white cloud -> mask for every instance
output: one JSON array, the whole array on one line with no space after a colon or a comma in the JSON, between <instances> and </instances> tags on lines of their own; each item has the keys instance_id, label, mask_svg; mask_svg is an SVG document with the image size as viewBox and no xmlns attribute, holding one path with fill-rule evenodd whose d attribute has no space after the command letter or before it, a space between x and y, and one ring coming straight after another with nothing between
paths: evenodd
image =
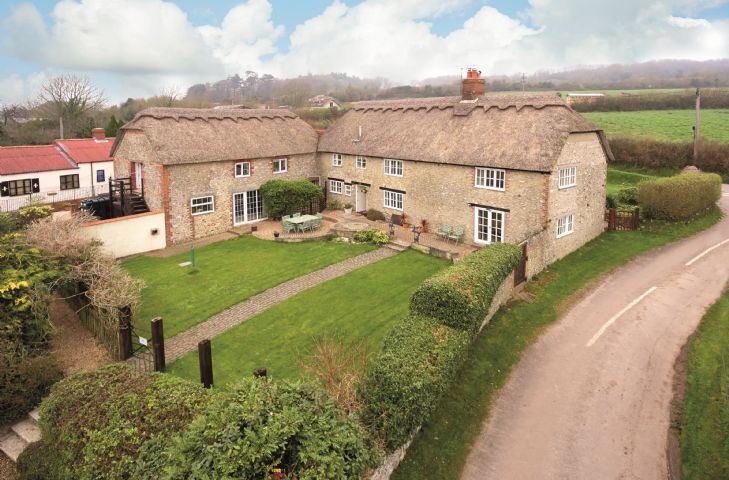
<instances>
[{"instance_id":1,"label":"white cloud","mask_svg":"<svg viewBox=\"0 0 729 480\"><path fill-rule=\"evenodd\" d=\"M690 18L686 17L682 17L670 16L667 21L671 25L682 28L710 27L711 25L709 21L705 19Z\"/></svg>"}]
</instances>

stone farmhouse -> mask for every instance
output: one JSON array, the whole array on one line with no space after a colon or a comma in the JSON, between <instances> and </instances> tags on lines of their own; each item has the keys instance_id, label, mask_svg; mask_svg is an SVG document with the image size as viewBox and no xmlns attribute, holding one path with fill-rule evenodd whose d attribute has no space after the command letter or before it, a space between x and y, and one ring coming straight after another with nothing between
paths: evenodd
<instances>
[{"instance_id":1,"label":"stone farmhouse","mask_svg":"<svg viewBox=\"0 0 729 480\"><path fill-rule=\"evenodd\" d=\"M408 222L418 226L424 219L432 230L443 224L463 227L466 242L478 246L500 241L522 245L528 257L525 275L529 277L603 232L603 223L607 162L611 155L604 133L555 96L503 95L485 96L485 80L473 74L464 80L462 96L358 103L319 137L308 125L288 110L205 110L147 109L122 129L113 150L116 176L132 176L140 187L144 182L145 197L151 209L163 209L166 215L168 244L225 231L234 226L263 219L263 209L259 186L272 178L309 179L324 186L328 199L352 204L357 212L373 209L406 217Z\"/></svg>"}]
</instances>

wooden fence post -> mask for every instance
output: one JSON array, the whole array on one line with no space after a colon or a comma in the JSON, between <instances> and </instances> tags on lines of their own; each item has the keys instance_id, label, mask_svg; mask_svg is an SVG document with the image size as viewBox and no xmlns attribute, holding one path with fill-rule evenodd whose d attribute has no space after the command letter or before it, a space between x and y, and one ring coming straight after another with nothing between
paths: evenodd
<instances>
[{"instance_id":1,"label":"wooden fence post","mask_svg":"<svg viewBox=\"0 0 729 480\"><path fill-rule=\"evenodd\" d=\"M210 340L206 339L199 342L198 346L200 373L201 382L205 388L211 388L213 385L213 373L212 362L211 345Z\"/></svg>"},{"instance_id":2,"label":"wooden fence post","mask_svg":"<svg viewBox=\"0 0 729 480\"><path fill-rule=\"evenodd\" d=\"M638 230L640 225L640 211L638 207L636 207L633 212L633 228L634 230Z\"/></svg>"},{"instance_id":3,"label":"wooden fence post","mask_svg":"<svg viewBox=\"0 0 729 480\"><path fill-rule=\"evenodd\" d=\"M126 360L132 356L132 349L131 326L132 318L131 307L127 306L119 309L119 360Z\"/></svg>"},{"instance_id":4,"label":"wooden fence post","mask_svg":"<svg viewBox=\"0 0 729 480\"><path fill-rule=\"evenodd\" d=\"M154 371L162 372L166 369L165 358L164 340L163 325L163 321L161 317L156 317L151 322L152 342L154 361Z\"/></svg>"},{"instance_id":5,"label":"wooden fence post","mask_svg":"<svg viewBox=\"0 0 729 480\"><path fill-rule=\"evenodd\" d=\"M615 231L616 227L616 223L617 217L615 208L612 208L608 209L608 231Z\"/></svg>"}]
</instances>

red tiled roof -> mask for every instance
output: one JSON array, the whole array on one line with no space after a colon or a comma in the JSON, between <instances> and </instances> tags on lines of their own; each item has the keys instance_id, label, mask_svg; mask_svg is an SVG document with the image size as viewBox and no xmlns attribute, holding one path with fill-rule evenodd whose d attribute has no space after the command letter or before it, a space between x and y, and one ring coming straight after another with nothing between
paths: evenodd
<instances>
[{"instance_id":1,"label":"red tiled roof","mask_svg":"<svg viewBox=\"0 0 729 480\"><path fill-rule=\"evenodd\" d=\"M114 138L105 138L104 140L86 139L72 139L56 140L55 144L59 146L71 159L77 163L85 163L107 161L112 161L110 154L111 149L114 142Z\"/></svg>"},{"instance_id":2,"label":"red tiled roof","mask_svg":"<svg viewBox=\"0 0 729 480\"><path fill-rule=\"evenodd\" d=\"M29 173L78 168L62 154L56 146L51 145L35 146L0 147L0 175L6 175L24 173Z\"/></svg>"}]
</instances>

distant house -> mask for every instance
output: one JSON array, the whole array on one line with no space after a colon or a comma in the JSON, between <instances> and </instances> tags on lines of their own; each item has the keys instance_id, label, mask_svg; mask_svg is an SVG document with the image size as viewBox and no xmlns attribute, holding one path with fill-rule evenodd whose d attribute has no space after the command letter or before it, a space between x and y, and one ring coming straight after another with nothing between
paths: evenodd
<instances>
[{"instance_id":1,"label":"distant house","mask_svg":"<svg viewBox=\"0 0 729 480\"><path fill-rule=\"evenodd\" d=\"M278 109L196 109L152 108L143 111L121 129L113 149L115 177L129 177L134 190L142 194L150 210L164 210L168 245L226 231L231 228L265 219L263 200L259 187L270 179L309 179L319 182L316 160L317 135L312 128L291 111Z\"/></svg>"},{"instance_id":2,"label":"distant house","mask_svg":"<svg viewBox=\"0 0 729 480\"><path fill-rule=\"evenodd\" d=\"M66 201L90 197L106 191L106 183L113 167L110 151L114 139L105 138L104 129L93 129L91 139L79 139L57 140L51 145L6 147L0 147L0 210L4 211L17 209L33 201L48 202Z\"/></svg>"},{"instance_id":3,"label":"distant house","mask_svg":"<svg viewBox=\"0 0 729 480\"><path fill-rule=\"evenodd\" d=\"M327 108L334 109L340 109L340 103L332 97L324 95L318 95L307 100L307 104L308 108L317 109L323 109Z\"/></svg>"}]
</instances>

